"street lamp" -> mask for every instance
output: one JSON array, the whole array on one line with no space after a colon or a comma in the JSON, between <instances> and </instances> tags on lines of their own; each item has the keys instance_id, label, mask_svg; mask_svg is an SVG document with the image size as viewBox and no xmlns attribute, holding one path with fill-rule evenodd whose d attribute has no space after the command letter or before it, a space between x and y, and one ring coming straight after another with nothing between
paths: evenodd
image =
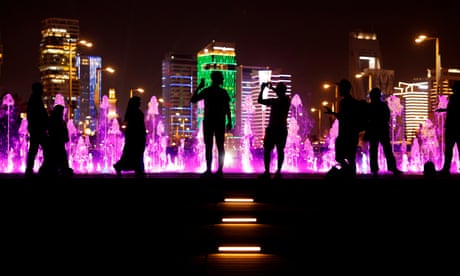
<instances>
[{"instance_id":1,"label":"street lamp","mask_svg":"<svg viewBox=\"0 0 460 276\"><path fill-rule=\"evenodd\" d=\"M416 43L421 43L428 40L435 40L435 69L436 89L436 94L439 95L440 93L440 88L439 90L440 85L441 65L441 60L439 50L439 38L437 37L431 37L424 35L419 35L415 40Z\"/></svg>"},{"instance_id":2,"label":"street lamp","mask_svg":"<svg viewBox=\"0 0 460 276\"><path fill-rule=\"evenodd\" d=\"M134 92L143 93L144 93L144 89L142 88L130 88L130 98L134 97L133 96Z\"/></svg>"},{"instance_id":3,"label":"street lamp","mask_svg":"<svg viewBox=\"0 0 460 276\"><path fill-rule=\"evenodd\" d=\"M338 108L338 85L334 83L331 83L327 82L322 85L323 89L328 90L333 86L334 86L334 104L332 106L332 112L337 112Z\"/></svg>"},{"instance_id":4,"label":"street lamp","mask_svg":"<svg viewBox=\"0 0 460 276\"><path fill-rule=\"evenodd\" d=\"M75 44L75 57L77 53L77 45L81 45L85 46L89 48L93 46L94 45L90 42L85 40L75 40L75 43L72 43L72 39L69 35L68 39L68 43L69 63L69 104L68 119L70 120L72 116L73 112L72 94L73 90L72 84L73 78L73 72L72 68L73 64L72 65L73 54L72 56L74 46L72 45Z\"/></svg>"},{"instance_id":5,"label":"street lamp","mask_svg":"<svg viewBox=\"0 0 460 276\"><path fill-rule=\"evenodd\" d=\"M370 92L370 91L373 87L371 86L373 86L372 82L373 82L372 78L372 74L368 71L364 70L366 71L359 73L355 74L355 78L357 79L361 79L367 76L368 78L368 89L366 93L366 94Z\"/></svg>"},{"instance_id":6,"label":"street lamp","mask_svg":"<svg viewBox=\"0 0 460 276\"><path fill-rule=\"evenodd\" d=\"M101 94L102 83L101 82L102 76L102 72L108 72L112 74L115 72L115 71L116 70L111 67L105 67L103 68L100 67L96 68L96 85L94 98L96 110L98 108L100 104Z\"/></svg>"},{"instance_id":7,"label":"street lamp","mask_svg":"<svg viewBox=\"0 0 460 276\"><path fill-rule=\"evenodd\" d=\"M321 137L321 110L316 108L311 108L310 111L313 112L317 112L318 114L318 140L322 140L320 139Z\"/></svg>"}]
</instances>

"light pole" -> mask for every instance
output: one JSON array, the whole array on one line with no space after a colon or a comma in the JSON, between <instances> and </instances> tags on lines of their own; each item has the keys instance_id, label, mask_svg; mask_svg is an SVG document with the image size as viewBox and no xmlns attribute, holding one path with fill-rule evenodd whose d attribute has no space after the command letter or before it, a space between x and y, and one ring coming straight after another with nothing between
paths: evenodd
<instances>
[{"instance_id":1,"label":"light pole","mask_svg":"<svg viewBox=\"0 0 460 276\"><path fill-rule=\"evenodd\" d=\"M333 86L334 86L334 103L332 105L332 112L337 112L338 108L338 85L334 83L331 83L327 82L322 85L323 89L328 90Z\"/></svg>"},{"instance_id":2,"label":"light pole","mask_svg":"<svg viewBox=\"0 0 460 276\"><path fill-rule=\"evenodd\" d=\"M134 94L134 92L144 93L144 89L142 88L130 88L130 98L132 98Z\"/></svg>"},{"instance_id":3,"label":"light pole","mask_svg":"<svg viewBox=\"0 0 460 276\"><path fill-rule=\"evenodd\" d=\"M111 67L105 67L103 68L100 67L96 68L96 85L94 99L96 109L98 109L99 105L100 105L101 93L102 84L101 81L102 77L102 73L103 71L111 73L111 74L115 72L115 71L116 70Z\"/></svg>"},{"instance_id":4,"label":"light pole","mask_svg":"<svg viewBox=\"0 0 460 276\"><path fill-rule=\"evenodd\" d=\"M69 61L69 77L69 105L68 116L68 120L71 120L73 112L73 105L72 100L73 94L72 96L73 89L72 85L73 77L73 69L72 71L73 64L72 60L73 58L73 54L72 56L74 46L72 45L75 44L75 57L77 53L77 45L79 44L85 46L89 48L93 46L94 45L90 42L85 40L75 40L75 43L72 42L72 38L68 35L68 51L69 57L68 55Z\"/></svg>"},{"instance_id":5,"label":"light pole","mask_svg":"<svg viewBox=\"0 0 460 276\"><path fill-rule=\"evenodd\" d=\"M431 37L424 35L419 35L415 40L416 43L421 43L427 40L435 40L435 70L436 90L436 94L439 95L441 94L439 89L440 85L441 65L441 60L439 50L439 38L437 37Z\"/></svg>"},{"instance_id":6,"label":"light pole","mask_svg":"<svg viewBox=\"0 0 460 276\"><path fill-rule=\"evenodd\" d=\"M355 78L360 79L367 76L368 78L368 90L366 92L366 96L368 92L369 93L373 86L372 74L368 71L366 73L366 71L364 72L360 72L362 73L355 74Z\"/></svg>"},{"instance_id":7,"label":"light pole","mask_svg":"<svg viewBox=\"0 0 460 276\"><path fill-rule=\"evenodd\" d=\"M317 112L318 114L318 138L319 142L321 139L321 135L322 137L321 132L321 110L316 108L310 108L311 112Z\"/></svg>"}]
</instances>

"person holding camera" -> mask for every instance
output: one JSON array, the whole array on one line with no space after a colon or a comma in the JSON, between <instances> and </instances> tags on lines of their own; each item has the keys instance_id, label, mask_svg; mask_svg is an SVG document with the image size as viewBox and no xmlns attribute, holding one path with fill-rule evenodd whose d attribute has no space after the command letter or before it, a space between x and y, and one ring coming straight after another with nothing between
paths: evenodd
<instances>
[{"instance_id":1,"label":"person holding camera","mask_svg":"<svg viewBox=\"0 0 460 276\"><path fill-rule=\"evenodd\" d=\"M279 82L275 89L271 83L262 83L260 92L258 98L258 103L270 107L270 112L269 123L265 130L264 143L264 173L258 177L264 179L270 179L270 171L271 155L274 148L276 147L277 155L277 169L275 174L275 178L281 178L281 171L284 160L284 153L288 132L288 122L287 124L288 115L291 103L291 98L286 94L287 88L283 82ZM263 92L267 87L275 91L277 98L263 98Z\"/></svg>"}]
</instances>

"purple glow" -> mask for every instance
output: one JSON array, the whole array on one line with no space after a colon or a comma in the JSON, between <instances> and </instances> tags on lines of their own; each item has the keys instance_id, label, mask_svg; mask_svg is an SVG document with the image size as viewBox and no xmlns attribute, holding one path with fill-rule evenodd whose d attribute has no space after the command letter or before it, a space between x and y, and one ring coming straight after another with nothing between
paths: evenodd
<instances>
[{"instance_id":1,"label":"purple glow","mask_svg":"<svg viewBox=\"0 0 460 276\"><path fill-rule=\"evenodd\" d=\"M75 127L70 121L68 125L71 141L67 144L67 148L70 165L76 174L115 174L113 164L120 158L124 142L124 138L117 119L108 119L108 114L101 114L102 121L98 123L100 136L97 145L93 146L88 136L79 136ZM151 124L153 130L148 134L144 160L146 173L177 172L195 172L200 173L205 170L204 149L201 128L197 132L197 142L193 148L186 150L183 138L175 154L167 154L167 144L168 138L165 134L163 122L158 120L158 103L153 95L146 114L146 124ZM325 173L335 164L334 143L337 136L338 121L334 121L323 149L319 151L318 146L298 135L298 126L296 116L291 116L290 125L285 153L284 172L299 173ZM441 169L443 160L442 147L437 138L436 126L428 119L420 129L420 139L414 139L409 151L404 140L395 153L399 169L407 173L418 174L422 172L424 163L429 160L434 162L437 170ZM27 119L22 120L16 130L12 129L12 105L11 100L8 96L9 102L2 104L2 120L9 123L1 125L8 128L3 130L1 139L3 148L9 150L2 150L0 168L0 173L21 173L25 171L25 166L28 144ZM263 150L250 148L251 122L244 122L244 134L238 146L226 149L225 172L234 172L257 173L263 171ZM357 156L357 166L358 174L370 174L367 145L363 144ZM383 152L380 146L379 155L380 174L388 173ZM457 173L459 169L458 151L455 147L451 173ZM40 149L33 169L37 172L43 160L43 155ZM271 167L272 171L276 171L276 152L274 152ZM104 99L101 105L101 112L107 112L109 108L104 108ZM217 160L213 160L214 171L217 166ZM218 154L213 154L216 159Z\"/></svg>"}]
</instances>

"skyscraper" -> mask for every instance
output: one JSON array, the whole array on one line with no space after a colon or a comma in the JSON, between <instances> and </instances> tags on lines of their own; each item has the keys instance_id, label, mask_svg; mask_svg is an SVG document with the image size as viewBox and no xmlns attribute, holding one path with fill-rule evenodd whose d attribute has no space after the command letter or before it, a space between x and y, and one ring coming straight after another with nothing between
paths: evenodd
<instances>
[{"instance_id":1,"label":"skyscraper","mask_svg":"<svg viewBox=\"0 0 460 276\"><path fill-rule=\"evenodd\" d=\"M232 117L232 124L235 128L236 120L236 76L237 68L235 44L233 43L212 41L197 53L197 80L205 79L206 83L206 87L210 85L210 75L212 71L221 71L224 76L224 82L222 87L227 90L231 99L230 106ZM200 123L202 114L200 108L198 110L198 123Z\"/></svg>"},{"instance_id":2,"label":"skyscraper","mask_svg":"<svg viewBox=\"0 0 460 276\"><path fill-rule=\"evenodd\" d=\"M61 94L65 98L67 103L71 103L71 110L78 108L77 103L80 91L80 86L76 64L77 56L77 43L79 39L79 21L74 19L54 18L48 18L41 21L41 39L40 46L39 67L41 80L44 86L44 100L51 102L57 94ZM70 112L69 117L73 117L73 112Z\"/></svg>"},{"instance_id":3,"label":"skyscraper","mask_svg":"<svg viewBox=\"0 0 460 276\"><path fill-rule=\"evenodd\" d=\"M98 114L98 110L101 100L101 81L99 77L102 64L102 58L98 56L79 56L76 64L79 69L79 74L80 91L78 99L78 109L75 110L74 114L75 114L74 118L79 124L85 126L85 131L90 130L92 135L96 130Z\"/></svg>"},{"instance_id":4,"label":"skyscraper","mask_svg":"<svg viewBox=\"0 0 460 276\"><path fill-rule=\"evenodd\" d=\"M163 100L162 113L166 119L164 122L169 139L169 144L178 143L181 138L188 138L192 137L196 128L196 117L193 111L190 101L191 96L196 87L196 77L197 71L195 55L191 54L168 53L163 60L162 65L162 94Z\"/></svg>"},{"instance_id":5,"label":"skyscraper","mask_svg":"<svg viewBox=\"0 0 460 276\"><path fill-rule=\"evenodd\" d=\"M353 96L359 99L366 99L369 92L373 87L378 87L386 94L392 94L395 83L393 70L384 70L382 63L382 55L380 49L379 42L375 33L370 33L358 31L349 33L349 79L352 83L353 87Z\"/></svg>"}]
</instances>

